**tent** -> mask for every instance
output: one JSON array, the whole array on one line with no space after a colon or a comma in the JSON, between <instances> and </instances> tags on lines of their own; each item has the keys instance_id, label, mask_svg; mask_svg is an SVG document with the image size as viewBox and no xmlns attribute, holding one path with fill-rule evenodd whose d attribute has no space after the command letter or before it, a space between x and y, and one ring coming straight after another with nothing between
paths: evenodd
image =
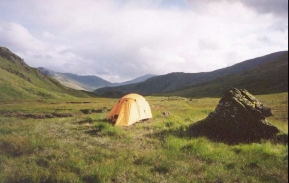
<instances>
[{"instance_id":1,"label":"tent","mask_svg":"<svg viewBox=\"0 0 289 183\"><path fill-rule=\"evenodd\" d=\"M115 123L115 125L122 126L128 126L133 124L141 120L152 118L152 115L151 110L149 104L144 97L138 94L132 93L122 97L113 107L106 118L106 119L111 121Z\"/></svg>"}]
</instances>

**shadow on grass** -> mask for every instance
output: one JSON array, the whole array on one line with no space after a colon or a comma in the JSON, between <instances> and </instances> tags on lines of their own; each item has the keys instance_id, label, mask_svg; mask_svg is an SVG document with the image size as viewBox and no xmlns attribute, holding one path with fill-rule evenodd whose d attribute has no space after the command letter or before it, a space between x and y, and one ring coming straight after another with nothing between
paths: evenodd
<instances>
[{"instance_id":1,"label":"shadow on grass","mask_svg":"<svg viewBox=\"0 0 289 183\"><path fill-rule=\"evenodd\" d=\"M173 135L177 137L190 139L193 138L199 138L204 137L213 142L224 143L228 145L245 144L255 143L259 143L265 140L272 141L273 143L284 144L288 144L288 134L282 133L277 133L273 135L271 134L266 134L264 130L259 133L250 129L246 129L246 130L238 128L231 126L232 127L218 126L213 126L210 121L207 121L204 119L193 124L187 127L180 127L179 129L169 130L164 130L161 132L154 134L153 136L161 140L165 140L168 135Z\"/></svg>"},{"instance_id":2,"label":"shadow on grass","mask_svg":"<svg viewBox=\"0 0 289 183\"><path fill-rule=\"evenodd\" d=\"M87 118L86 118L82 120L75 122L75 123L80 125L88 123L93 123L93 119L89 117Z\"/></svg>"},{"instance_id":3,"label":"shadow on grass","mask_svg":"<svg viewBox=\"0 0 289 183\"><path fill-rule=\"evenodd\" d=\"M109 110L105 107L104 107L100 109L95 109L97 110L93 109L80 109L80 111L84 114L100 113L103 113L108 111Z\"/></svg>"},{"instance_id":4,"label":"shadow on grass","mask_svg":"<svg viewBox=\"0 0 289 183\"><path fill-rule=\"evenodd\" d=\"M93 136L99 136L99 133L102 131L99 129L91 129L93 130L89 130L85 131L85 133L90 135Z\"/></svg>"},{"instance_id":5,"label":"shadow on grass","mask_svg":"<svg viewBox=\"0 0 289 183\"><path fill-rule=\"evenodd\" d=\"M55 118L62 118L71 117L74 115L71 113L55 113L57 112L49 113L25 113L17 112L13 112L11 113L7 113L3 116L11 117L24 118L38 119Z\"/></svg>"}]
</instances>

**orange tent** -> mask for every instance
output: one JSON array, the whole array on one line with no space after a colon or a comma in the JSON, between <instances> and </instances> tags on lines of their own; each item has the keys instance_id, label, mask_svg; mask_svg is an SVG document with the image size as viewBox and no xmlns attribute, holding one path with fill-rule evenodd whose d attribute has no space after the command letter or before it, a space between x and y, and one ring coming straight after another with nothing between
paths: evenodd
<instances>
[{"instance_id":1,"label":"orange tent","mask_svg":"<svg viewBox=\"0 0 289 183\"><path fill-rule=\"evenodd\" d=\"M106 119L116 123L115 124L115 125L122 126L128 126L133 124L141 120L146 119L152 118L152 115L151 110L149 104L144 97L138 94L133 93L131 94L126 95L119 100L113 107L106 118Z\"/></svg>"}]
</instances>

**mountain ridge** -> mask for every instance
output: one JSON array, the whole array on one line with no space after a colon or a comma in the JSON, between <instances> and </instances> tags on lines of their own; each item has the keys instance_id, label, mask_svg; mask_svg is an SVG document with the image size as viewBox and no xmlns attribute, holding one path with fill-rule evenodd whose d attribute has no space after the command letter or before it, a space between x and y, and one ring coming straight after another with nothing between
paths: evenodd
<instances>
[{"instance_id":1,"label":"mountain ridge","mask_svg":"<svg viewBox=\"0 0 289 183\"><path fill-rule=\"evenodd\" d=\"M167 96L174 95L186 97L193 97L197 98L200 97L204 97L204 93L208 97L219 97L228 89L233 87L236 88L244 88L246 89L255 95L260 94L266 94L277 93L288 92L288 52L271 61L266 62L258 67L253 67L248 70L244 72L227 76L217 78L214 80L180 89L175 91L162 94Z\"/></svg>"},{"instance_id":2,"label":"mountain ridge","mask_svg":"<svg viewBox=\"0 0 289 183\"><path fill-rule=\"evenodd\" d=\"M107 93L111 93L115 92L120 94L124 94L134 92L139 93L143 95L161 95L167 93L173 93L173 91L181 90L191 86L191 87L198 84L206 83L221 77L231 77L231 75L239 75L253 68L259 67L259 66L273 61L282 55L288 55L288 52L289 51L281 51L243 61L234 65L224 68L209 72L193 73L186 73L180 72L170 73L163 75L157 76L140 83L121 86L113 87L107 87L98 89L94 91L97 95L102 96L107 96ZM288 77L286 79L285 75L288 75L288 71L282 71L285 73L281 76L288 82ZM287 60L284 58L288 65L288 56L287 56ZM275 66L271 65L273 67ZM247 86L243 85L245 87Z\"/></svg>"},{"instance_id":3,"label":"mountain ridge","mask_svg":"<svg viewBox=\"0 0 289 183\"><path fill-rule=\"evenodd\" d=\"M131 80L119 83L113 83L94 75L87 75L81 76L76 74L70 73L64 73L56 72L46 68L42 67L38 67L39 70L45 74L49 75L54 78L60 82L64 85L71 88L79 90L93 91L96 89L108 86L118 86L130 84L144 81L149 78L156 76L152 74L147 74L143 76L141 76Z\"/></svg>"}]
</instances>

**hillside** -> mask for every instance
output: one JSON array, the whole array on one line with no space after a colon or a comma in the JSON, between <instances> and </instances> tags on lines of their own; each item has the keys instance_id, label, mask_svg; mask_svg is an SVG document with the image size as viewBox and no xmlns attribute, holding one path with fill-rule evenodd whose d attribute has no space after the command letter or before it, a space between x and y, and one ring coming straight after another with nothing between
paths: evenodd
<instances>
[{"instance_id":1,"label":"hillside","mask_svg":"<svg viewBox=\"0 0 289 183\"><path fill-rule=\"evenodd\" d=\"M37 69L31 67L24 62L20 57L13 53L8 49L4 47L0 47L0 101L12 100L31 99L59 98L63 98L64 97L68 98L77 97L87 97L93 94L87 92L74 90L66 87L56 80L49 76L45 75Z\"/></svg>"},{"instance_id":2,"label":"hillside","mask_svg":"<svg viewBox=\"0 0 289 183\"><path fill-rule=\"evenodd\" d=\"M52 77L57 80L62 84L70 88L72 88L78 90L94 91L96 89L107 86L119 86L124 85L141 82L155 76L156 75L148 74L125 82L117 83L112 83L101 78L97 76L92 75L88 76L82 76L70 73L64 73L56 72L46 68L41 67L37 68L43 73Z\"/></svg>"},{"instance_id":3,"label":"hillside","mask_svg":"<svg viewBox=\"0 0 289 183\"><path fill-rule=\"evenodd\" d=\"M228 75L229 76L220 77L214 80L183 88L174 92L163 94L169 96L173 95L187 97L204 97L204 93L206 97L220 97L227 89L232 87L239 88L245 88L249 91L255 95L258 94L270 94L275 93L288 92L288 54L287 52L274 59L252 68L244 72Z\"/></svg>"},{"instance_id":4,"label":"hillside","mask_svg":"<svg viewBox=\"0 0 289 183\"><path fill-rule=\"evenodd\" d=\"M194 73L172 73L152 78L140 83L122 86L101 88L94 91L97 95L106 96L116 93L123 94L133 92L139 93L143 95L176 95L190 97L199 96L197 97L213 96L211 95L218 96L230 87L243 87L249 90L253 93L254 92L249 89L254 87L257 83L259 87L254 88L261 94L264 93L281 92L288 91L287 85L288 83L288 51L283 51L244 61L229 67L210 72ZM267 77L267 79L261 79ZM275 82L279 80L279 83ZM196 88L194 87L202 87L200 88Z\"/></svg>"}]
</instances>

